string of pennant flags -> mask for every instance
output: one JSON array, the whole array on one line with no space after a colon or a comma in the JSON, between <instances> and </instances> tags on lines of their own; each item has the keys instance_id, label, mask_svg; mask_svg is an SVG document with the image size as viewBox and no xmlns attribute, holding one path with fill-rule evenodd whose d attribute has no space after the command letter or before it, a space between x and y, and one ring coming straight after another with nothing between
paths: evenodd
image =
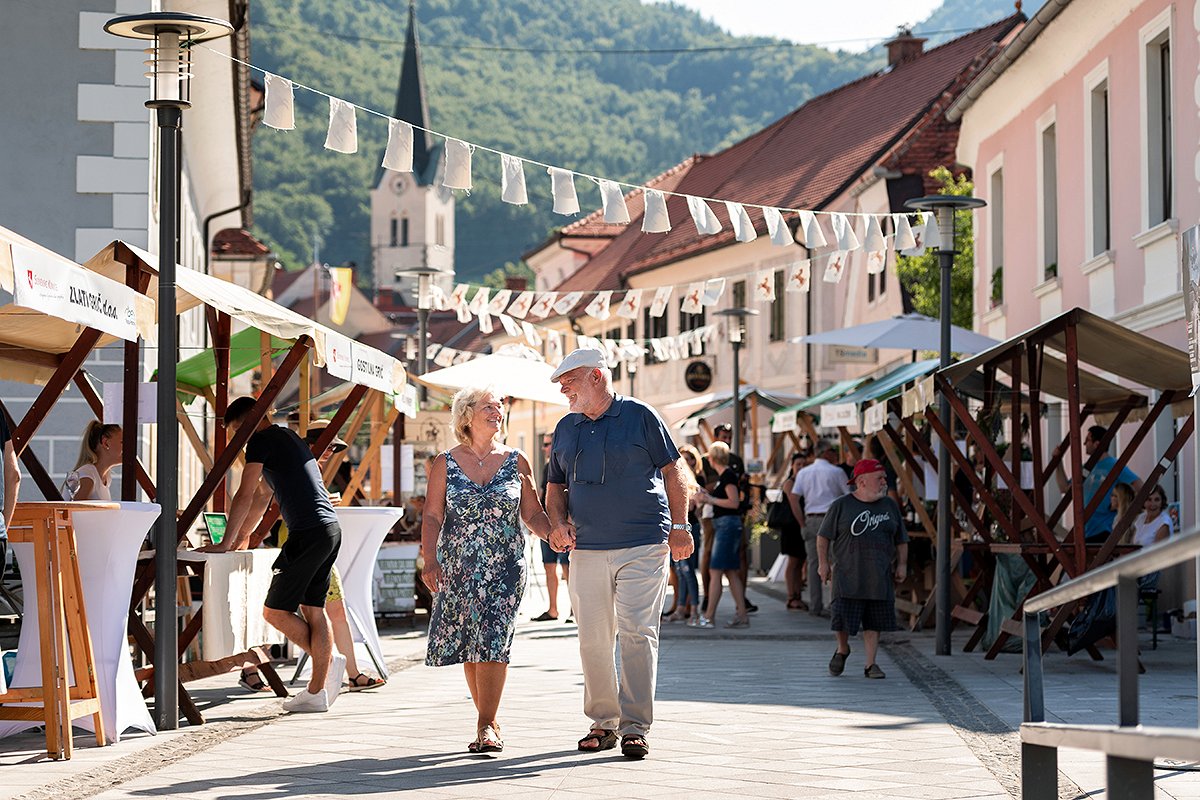
<instances>
[{"instance_id":1,"label":"string of pennant flags","mask_svg":"<svg viewBox=\"0 0 1200 800\"><path fill-rule=\"evenodd\" d=\"M823 281L837 283L841 279L850 252L861 249L867 253L867 273L882 273L889 248L905 255L920 255L929 247L937 247L941 241L933 215L926 212L904 213L838 212L781 207L699 196L591 175L504 152L409 123L276 74L228 54L200 45L209 51L265 75L264 125L283 131L295 129L295 92L297 88L328 99L329 117L325 149L350 154L358 152L357 115L359 111L388 121L388 140L380 166L395 173L414 171L414 133L418 130L444 140L443 186L450 189L469 191L473 188L472 157L477 150L500 157L501 201L515 205L528 204L525 165L544 168L550 177L554 213L568 215L581 213L575 181L578 177L598 185L605 223L630 224L632 220L625 202L629 191L645 194L641 231L650 234L669 232L672 228L666 205L667 197L684 197L698 235L707 236L722 232L722 224L713 211L713 204L725 206L737 242L755 241L759 235L747 209L756 209L762 214L771 243L783 247L801 244L810 251L830 246ZM810 258L797 263L798 290L807 291ZM787 216L799 217L794 236ZM827 236L821 220L825 218L831 236Z\"/></svg>"}]
</instances>

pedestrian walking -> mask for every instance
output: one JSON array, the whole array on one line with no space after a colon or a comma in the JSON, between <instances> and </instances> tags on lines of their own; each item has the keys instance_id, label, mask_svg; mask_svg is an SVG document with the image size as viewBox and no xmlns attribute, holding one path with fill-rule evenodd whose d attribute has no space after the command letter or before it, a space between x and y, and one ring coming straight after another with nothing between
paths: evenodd
<instances>
[{"instance_id":1,"label":"pedestrian walking","mask_svg":"<svg viewBox=\"0 0 1200 800\"><path fill-rule=\"evenodd\" d=\"M710 564L710 583L706 592L707 605L697 627L710 628L715 625L715 613L722 595L722 577L728 580L736 608L735 617L725 625L731 628L749 627L749 621L745 596L745 584L742 579L740 552L743 530L743 522L740 510L739 475L729 466L730 456L728 446L721 442L715 442L707 452L708 462L720 471L716 485L711 493L702 491L698 496L698 501L713 506L715 538Z\"/></svg>"},{"instance_id":2,"label":"pedestrian walking","mask_svg":"<svg viewBox=\"0 0 1200 800\"><path fill-rule=\"evenodd\" d=\"M293 430L272 424L266 414L248 440L242 478L228 510L227 534L220 543L199 549L205 552L224 552L249 548L251 536L274 497L290 534L273 566L274 574L264 602L263 618L309 655L312 662L312 673L307 689L284 701L283 706L287 712L326 712L340 690L345 657L333 653L333 636L325 605L330 583L330 575L340 546L341 530L311 448ZM245 395L230 402L224 417L226 428L234 435L245 422L257 399Z\"/></svg>"},{"instance_id":3,"label":"pedestrian walking","mask_svg":"<svg viewBox=\"0 0 1200 800\"><path fill-rule=\"evenodd\" d=\"M876 660L880 632L897 630L895 608L894 585L906 578L908 538L898 505L888 495L887 479L883 465L875 459L861 459L856 462L851 481L854 491L835 500L824 515L817 543L819 580L832 583L831 628L835 633L838 646L829 665L830 674L841 675L850 652L849 639L862 628L865 653L864 676L878 680L886 677Z\"/></svg>"},{"instance_id":4,"label":"pedestrian walking","mask_svg":"<svg viewBox=\"0 0 1200 800\"><path fill-rule=\"evenodd\" d=\"M531 467L525 453L501 444L504 417L501 397L489 388L463 388L452 398L451 423L458 445L435 458L429 478L422 530L423 581L434 594L429 626L426 662L430 667L463 664L468 687L477 710L476 738L467 746L471 753L500 752L504 747L497 716L506 678L517 613L525 584L524 541L521 520L543 541L550 535L550 523L539 501Z\"/></svg>"},{"instance_id":5,"label":"pedestrian walking","mask_svg":"<svg viewBox=\"0 0 1200 800\"><path fill-rule=\"evenodd\" d=\"M798 471L791 490L793 507L798 511L802 500L804 513L803 540L807 555L808 575L807 580L809 613L818 616L829 616L824 600L822 582L818 573L818 561L815 557L818 535L827 512L832 503L847 493L846 474L837 466L838 454L836 447L829 440L821 440L814 449L815 461Z\"/></svg>"},{"instance_id":6,"label":"pedestrian walking","mask_svg":"<svg viewBox=\"0 0 1200 800\"><path fill-rule=\"evenodd\" d=\"M555 552L546 539L539 542L545 576L548 599L548 609L538 616L531 618L535 622L557 621L558 617L559 570L561 569L561 579L564 584L569 583L569 552ZM543 464L539 485L539 500L544 508L550 454L552 446L552 434L546 434L542 436ZM572 617L568 613L566 621L571 623Z\"/></svg>"},{"instance_id":7,"label":"pedestrian walking","mask_svg":"<svg viewBox=\"0 0 1200 800\"><path fill-rule=\"evenodd\" d=\"M648 754L657 671L660 617L666 590L670 556L679 560L690 555L694 547L687 519L688 496L678 452L663 421L651 407L633 398L616 395L603 352L580 348L569 354L551 376L568 400L570 411L556 426L548 480L547 505L553 528L550 541L556 551L571 550L570 592L576 618L584 682L584 713L591 721L590 731L576 745L585 752L615 748L620 733L622 753L628 758L641 759ZM613 658L618 636L620 643L620 670Z\"/></svg>"}]
</instances>

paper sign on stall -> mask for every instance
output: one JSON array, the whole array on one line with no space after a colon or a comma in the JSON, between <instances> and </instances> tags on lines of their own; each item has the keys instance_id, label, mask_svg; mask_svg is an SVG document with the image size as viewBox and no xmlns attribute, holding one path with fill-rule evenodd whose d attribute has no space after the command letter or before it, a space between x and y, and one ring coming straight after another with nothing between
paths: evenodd
<instances>
[{"instance_id":1,"label":"paper sign on stall","mask_svg":"<svg viewBox=\"0 0 1200 800\"><path fill-rule=\"evenodd\" d=\"M124 397L123 384L119 382L109 382L104 384L103 397L103 420L105 425L112 424L120 425L124 423L123 415ZM137 413L137 420L139 424L154 424L157 420L157 390L159 383L147 383L138 384Z\"/></svg>"},{"instance_id":2,"label":"paper sign on stall","mask_svg":"<svg viewBox=\"0 0 1200 800\"><path fill-rule=\"evenodd\" d=\"M799 429L795 411L794 412L778 413L773 416L771 427L772 433L780 433L793 432Z\"/></svg>"},{"instance_id":3,"label":"paper sign on stall","mask_svg":"<svg viewBox=\"0 0 1200 800\"><path fill-rule=\"evenodd\" d=\"M845 427L856 426L858 422L858 409L856 403L843 403L839 404L823 404L820 409L820 427Z\"/></svg>"},{"instance_id":4,"label":"paper sign on stall","mask_svg":"<svg viewBox=\"0 0 1200 800\"><path fill-rule=\"evenodd\" d=\"M411 418L416 416L418 404L418 391L416 386L410 383L405 386L402 391L394 396L394 402L395 406L400 412L404 416Z\"/></svg>"},{"instance_id":5,"label":"paper sign on stall","mask_svg":"<svg viewBox=\"0 0 1200 800\"><path fill-rule=\"evenodd\" d=\"M863 424L863 433L870 434L881 430L885 427L887 416L887 405L885 401L870 406L865 410Z\"/></svg>"},{"instance_id":6,"label":"paper sign on stall","mask_svg":"<svg viewBox=\"0 0 1200 800\"><path fill-rule=\"evenodd\" d=\"M352 349L352 370L350 378L352 382L385 392L390 392L394 389L392 377L392 360L380 351L361 345L354 345Z\"/></svg>"}]
</instances>

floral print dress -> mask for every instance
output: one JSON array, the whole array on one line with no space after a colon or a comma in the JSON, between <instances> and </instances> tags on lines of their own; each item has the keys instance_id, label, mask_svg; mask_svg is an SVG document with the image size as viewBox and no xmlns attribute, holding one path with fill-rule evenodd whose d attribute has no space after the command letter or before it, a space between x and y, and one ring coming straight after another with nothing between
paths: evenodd
<instances>
[{"instance_id":1,"label":"floral print dress","mask_svg":"<svg viewBox=\"0 0 1200 800\"><path fill-rule=\"evenodd\" d=\"M443 572L443 589L434 594L429 628L426 662L430 667L462 663L495 662L507 663L515 628L515 620L525 586L524 537L519 518L522 487L515 450L510 452L494 476L482 487L468 477L451 454L446 452L447 475L445 513L436 553Z\"/></svg>"}]
</instances>

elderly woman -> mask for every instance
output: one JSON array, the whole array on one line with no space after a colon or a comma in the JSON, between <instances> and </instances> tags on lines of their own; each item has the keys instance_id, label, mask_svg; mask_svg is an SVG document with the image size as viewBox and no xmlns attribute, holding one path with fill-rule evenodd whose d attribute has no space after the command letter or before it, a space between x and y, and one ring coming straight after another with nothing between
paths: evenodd
<instances>
[{"instance_id":1,"label":"elderly woman","mask_svg":"<svg viewBox=\"0 0 1200 800\"><path fill-rule=\"evenodd\" d=\"M524 545L521 520L540 538L547 541L552 526L539 501L527 455L501 443L505 420L501 398L491 389L469 388L459 391L452 401L451 422L458 445L435 458L429 478L422 528L423 580L434 594L429 628L426 664L434 667L463 663L467 682L478 713L475 739L467 748L472 753L500 752L504 747L496 717L505 681L516 616L525 584Z\"/></svg>"}]
</instances>

